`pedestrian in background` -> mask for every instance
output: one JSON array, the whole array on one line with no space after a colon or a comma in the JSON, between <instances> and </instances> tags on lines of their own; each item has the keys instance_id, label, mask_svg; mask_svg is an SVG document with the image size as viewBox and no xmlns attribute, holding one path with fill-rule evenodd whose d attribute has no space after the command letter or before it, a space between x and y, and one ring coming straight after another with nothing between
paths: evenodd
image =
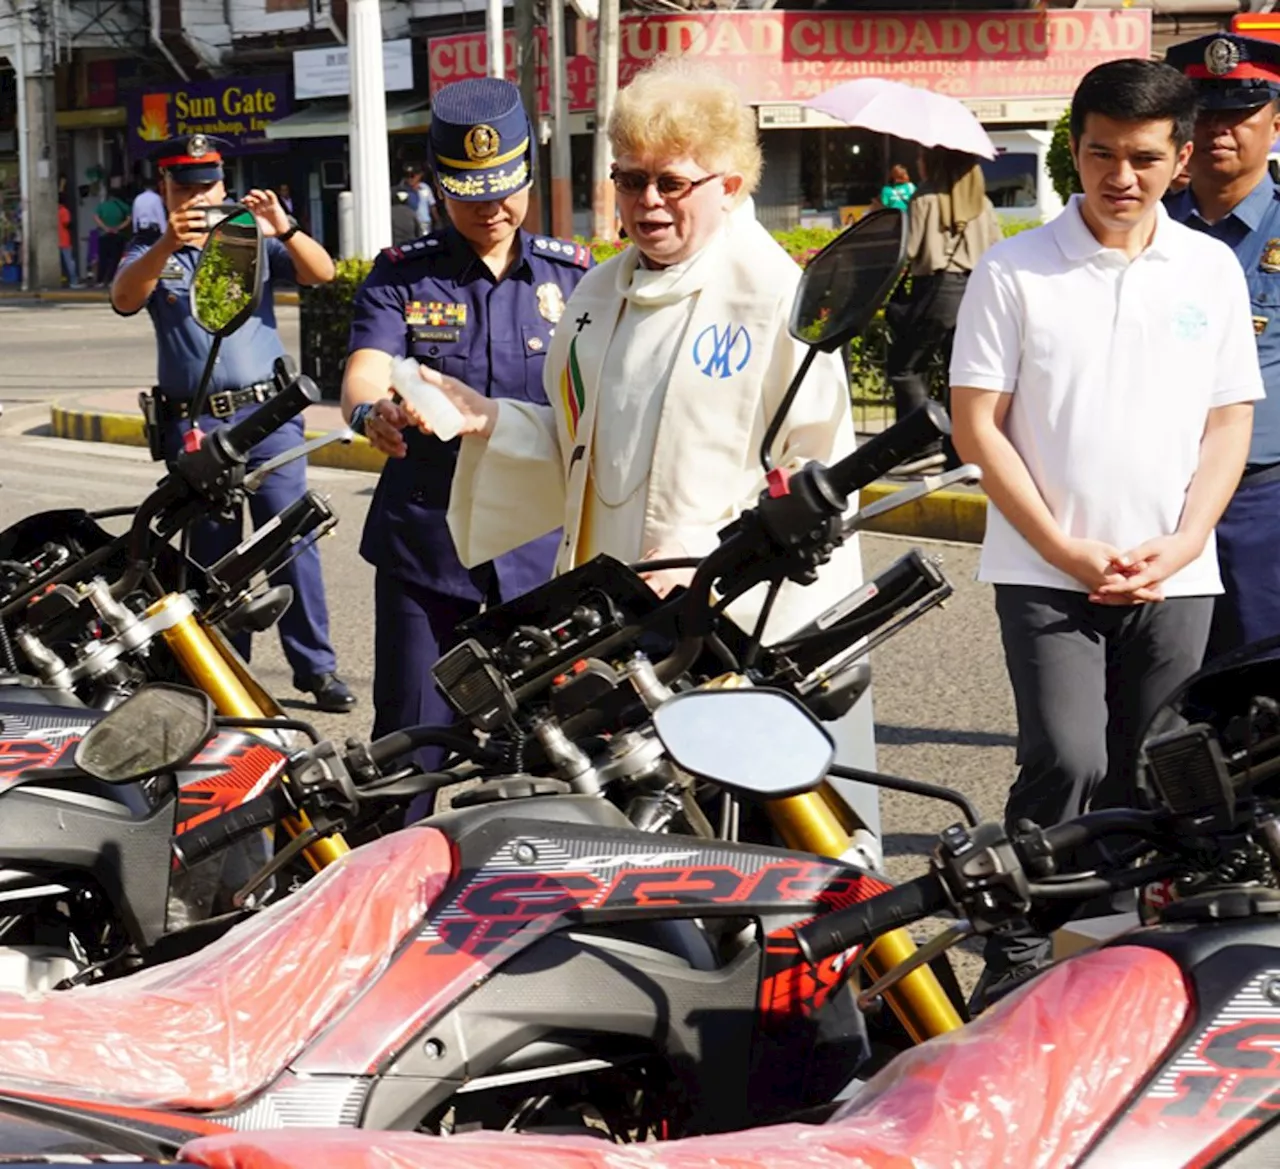
<instances>
[{"instance_id":1,"label":"pedestrian in background","mask_svg":"<svg viewBox=\"0 0 1280 1169\"><path fill-rule=\"evenodd\" d=\"M1094 808L1128 804L1140 739L1163 699L1200 666L1216 596L1221 590L1212 532L1243 468L1255 401L1262 393L1243 274L1227 247L1170 219L1160 201L1189 154L1197 104L1194 84L1166 64L1131 58L1098 66L1083 78L1070 105L1071 150L1083 189L1052 222L994 245L978 262L962 301L951 369L954 433L960 455L981 467L989 504L978 578L991 583L1017 712L1019 771L1004 808L1007 826L1026 818L1046 828ZM1050 921L1041 919L1018 933L988 939L975 1005L980 1007L1032 974L1048 959Z\"/></svg>"},{"instance_id":2,"label":"pedestrian in background","mask_svg":"<svg viewBox=\"0 0 1280 1169\"><path fill-rule=\"evenodd\" d=\"M138 235L153 236L164 230L167 222L167 214L164 201L159 193L157 179L153 176L146 179L142 189L134 199L131 210L131 218L134 230Z\"/></svg>"},{"instance_id":3,"label":"pedestrian in background","mask_svg":"<svg viewBox=\"0 0 1280 1169\"><path fill-rule=\"evenodd\" d=\"M264 238L266 269L260 303L244 326L222 340L202 416L192 418L192 403L214 339L197 324L191 310L190 283L207 237L206 208L226 203L220 140L200 134L168 140L157 149L156 164L162 172L167 214L165 231L135 238L126 253L111 289L114 310L127 317L146 307L155 329L158 349L157 409L166 459L174 461L195 424L205 431L241 421L277 392L272 367L286 353L276 327L272 286L283 279L314 286L334 279L334 262L318 243L301 232L270 191L250 190L241 201L254 214ZM271 578L292 588L293 601L276 625L296 689L311 694L319 709L339 714L356 706L356 698L337 673L318 547L313 542L301 544L298 556ZM276 470L248 500L255 528L266 524L306 492L306 461L300 458ZM237 546L241 526L211 521L199 524L192 535L192 554L199 563L210 566ZM248 470L304 442L304 419L296 416L251 449ZM236 647L247 660L251 642L247 635L235 639Z\"/></svg>"},{"instance_id":4,"label":"pedestrian in background","mask_svg":"<svg viewBox=\"0 0 1280 1169\"><path fill-rule=\"evenodd\" d=\"M98 283L109 287L124 251L131 222L131 212L129 204L115 194L109 194L95 207L94 220L100 232L97 277Z\"/></svg>"},{"instance_id":5,"label":"pedestrian in background","mask_svg":"<svg viewBox=\"0 0 1280 1169\"><path fill-rule=\"evenodd\" d=\"M84 286L79 279L72 230L72 215L65 195L59 199L57 212L58 232L58 242L63 272L71 289L79 289Z\"/></svg>"},{"instance_id":6,"label":"pedestrian in background","mask_svg":"<svg viewBox=\"0 0 1280 1169\"><path fill-rule=\"evenodd\" d=\"M911 181L907 167L896 163L889 171L887 184L881 190L879 201L883 207L895 209L905 213L912 198L916 192L916 185Z\"/></svg>"},{"instance_id":7,"label":"pedestrian in background","mask_svg":"<svg viewBox=\"0 0 1280 1169\"><path fill-rule=\"evenodd\" d=\"M892 336L887 370L894 396L895 417L899 422L929 400L929 372L934 363L949 364L959 307L971 272L985 252L1003 237L1000 222L986 193L979 157L935 146L921 151L918 162L922 185L910 200L908 244L910 286L906 295L891 302L885 314ZM896 474L907 475L937 468L949 460L940 441L894 469Z\"/></svg>"},{"instance_id":8,"label":"pedestrian in background","mask_svg":"<svg viewBox=\"0 0 1280 1169\"><path fill-rule=\"evenodd\" d=\"M1253 328L1266 397L1255 406L1251 444L1243 475L1217 527L1217 550L1225 590L1217 604L1207 653L1211 657L1280 633L1280 191L1270 176L1269 156L1280 129L1280 44L1246 37L1218 33L1170 48L1165 59L1195 80L1201 104L1188 171L1190 188L1167 204L1170 216L1232 248L1245 273L1251 299Z\"/></svg>"}]
</instances>

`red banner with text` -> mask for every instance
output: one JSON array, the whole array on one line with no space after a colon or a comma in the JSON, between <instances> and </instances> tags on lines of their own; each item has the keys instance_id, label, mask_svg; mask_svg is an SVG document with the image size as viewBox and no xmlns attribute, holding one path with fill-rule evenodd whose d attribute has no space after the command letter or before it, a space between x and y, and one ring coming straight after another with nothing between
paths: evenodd
<instances>
[{"instance_id":1,"label":"red banner with text","mask_svg":"<svg viewBox=\"0 0 1280 1169\"><path fill-rule=\"evenodd\" d=\"M620 85L661 54L674 53L704 59L738 84L747 103L802 102L837 84L860 77L881 77L921 86L965 100L1069 97L1083 74L1096 65L1117 58L1151 56L1151 11L1133 9L1114 11L1084 10L984 13L873 13L817 15L806 12L722 12L701 14L624 16L621 22ZM429 83L432 93L451 81L486 75L485 34L478 32L429 39ZM586 40L593 52L570 56L567 62L569 103L571 110L592 110L595 97L594 27L589 25ZM541 109L548 111L545 30L540 30L539 85ZM510 30L505 37L507 77L515 76L515 37Z\"/></svg>"}]
</instances>

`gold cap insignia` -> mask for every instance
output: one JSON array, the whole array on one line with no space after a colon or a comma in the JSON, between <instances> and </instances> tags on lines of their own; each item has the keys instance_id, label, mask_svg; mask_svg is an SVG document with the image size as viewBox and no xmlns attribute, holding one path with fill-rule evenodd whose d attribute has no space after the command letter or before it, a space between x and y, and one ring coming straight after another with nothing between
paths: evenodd
<instances>
[{"instance_id":1,"label":"gold cap insignia","mask_svg":"<svg viewBox=\"0 0 1280 1169\"><path fill-rule=\"evenodd\" d=\"M486 124L478 124L469 130L464 139L464 150L470 162L484 162L498 154L500 147L499 135L493 127Z\"/></svg>"},{"instance_id":2,"label":"gold cap insignia","mask_svg":"<svg viewBox=\"0 0 1280 1169\"><path fill-rule=\"evenodd\" d=\"M1224 37L1217 37L1211 41L1205 49L1204 64L1210 74L1220 77L1230 73L1240 64L1241 58L1240 50L1234 42Z\"/></svg>"}]
</instances>

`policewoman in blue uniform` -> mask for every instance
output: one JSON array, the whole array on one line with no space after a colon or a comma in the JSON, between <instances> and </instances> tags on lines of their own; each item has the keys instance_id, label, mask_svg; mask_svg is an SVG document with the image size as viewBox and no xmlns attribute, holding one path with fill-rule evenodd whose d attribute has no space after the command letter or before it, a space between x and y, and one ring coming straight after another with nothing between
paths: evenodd
<instances>
[{"instance_id":1,"label":"policewoman in blue uniform","mask_svg":"<svg viewBox=\"0 0 1280 1169\"><path fill-rule=\"evenodd\" d=\"M1223 241L1234 250L1246 273L1266 398L1255 403L1252 440L1244 476L1215 532L1225 592L1216 605L1208 658L1280 632L1280 194L1268 171L1268 156L1280 130L1280 45L1250 37L1217 33L1171 47L1165 60L1198 83L1201 103L1189 168L1190 185L1165 203L1171 217Z\"/></svg>"},{"instance_id":2,"label":"policewoman in blue uniform","mask_svg":"<svg viewBox=\"0 0 1280 1169\"><path fill-rule=\"evenodd\" d=\"M389 389L393 361L407 356L460 379L488 395L546 404L541 375L552 333L576 284L593 261L588 248L524 231L535 151L530 126L514 84L485 77L447 85L433 97L429 159L452 226L413 242L383 251L356 297L342 397L343 409L353 428L388 456L364 528L361 555L375 567L375 737L412 724L449 724L453 714L434 687L430 669L442 652L456 643L456 626L485 606L511 599L550 579L557 550L558 532L535 540L492 562L468 570L461 565L445 519L460 440L443 442L414 428ZM439 751L425 751L419 759L427 769L438 765Z\"/></svg>"},{"instance_id":3,"label":"policewoman in blue uniform","mask_svg":"<svg viewBox=\"0 0 1280 1169\"><path fill-rule=\"evenodd\" d=\"M171 461L183 448L184 437L193 428L190 410L213 340L195 321L190 308L190 283L205 237L205 208L226 202L221 149L226 145L212 136L196 135L168 140L154 154L168 215L167 227L138 236L127 249L112 285L111 300L115 312L128 316L146 307L155 329L158 349L157 423L165 457ZM308 285L333 280L334 264L321 246L300 231L271 191L252 190L240 201L253 212L264 236L267 268L260 306L243 327L223 340L212 378L206 414L198 420L203 432L240 420L276 391L271 380L274 361L286 353L276 328L271 282L287 278ZM340 714L356 706L356 698L339 676L329 633L327 607L318 549L311 545L274 579L292 586L294 601L277 625L296 688L313 695L319 709ZM262 525L306 492L306 463L300 459L272 474L249 502L254 526ZM205 523L192 532L192 556L202 564L209 565L236 546L242 536L237 525ZM252 449L249 466L255 467L303 441L303 420L297 417ZM248 658L249 640L237 638L237 649Z\"/></svg>"}]
</instances>

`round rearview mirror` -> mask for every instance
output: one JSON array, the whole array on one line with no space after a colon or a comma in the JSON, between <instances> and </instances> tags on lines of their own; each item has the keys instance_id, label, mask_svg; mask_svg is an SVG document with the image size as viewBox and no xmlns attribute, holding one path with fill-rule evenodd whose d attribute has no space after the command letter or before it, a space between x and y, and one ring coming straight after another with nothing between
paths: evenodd
<instances>
[{"instance_id":1,"label":"round rearview mirror","mask_svg":"<svg viewBox=\"0 0 1280 1169\"><path fill-rule=\"evenodd\" d=\"M796 292L789 328L794 338L828 353L864 331L899 279L906 262L907 217L895 208L871 212L836 238L806 265Z\"/></svg>"},{"instance_id":2,"label":"round rearview mirror","mask_svg":"<svg viewBox=\"0 0 1280 1169\"><path fill-rule=\"evenodd\" d=\"M213 225L205 240L191 283L191 305L193 317L202 328L217 337L225 336L238 329L258 305L263 277L263 250L260 230L252 213L237 206L229 209L214 208L209 218Z\"/></svg>"},{"instance_id":3,"label":"round rearview mirror","mask_svg":"<svg viewBox=\"0 0 1280 1169\"><path fill-rule=\"evenodd\" d=\"M212 735L214 708L208 696L195 690L160 683L145 686L95 724L84 736L76 747L74 761L76 767L90 776L109 783L128 783L177 768L190 760Z\"/></svg>"},{"instance_id":4,"label":"round rearview mirror","mask_svg":"<svg viewBox=\"0 0 1280 1169\"><path fill-rule=\"evenodd\" d=\"M675 696L658 707L653 716L655 730L668 755L684 771L743 793L765 798L778 798L810 790L825 777L836 755L832 738L800 702L781 691L765 689L693 691Z\"/></svg>"}]
</instances>

